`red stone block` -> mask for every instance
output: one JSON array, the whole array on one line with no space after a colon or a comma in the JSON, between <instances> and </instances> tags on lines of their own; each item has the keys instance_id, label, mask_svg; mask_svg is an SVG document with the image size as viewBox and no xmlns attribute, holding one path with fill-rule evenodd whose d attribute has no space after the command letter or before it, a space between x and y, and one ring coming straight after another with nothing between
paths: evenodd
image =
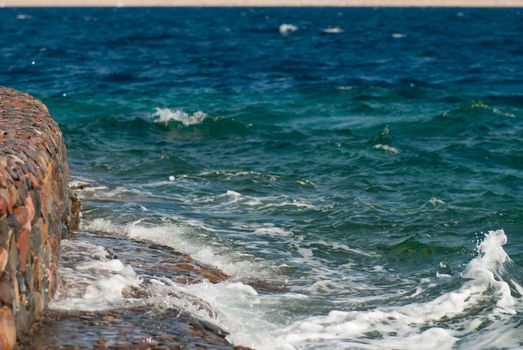
<instances>
[{"instance_id":1,"label":"red stone block","mask_svg":"<svg viewBox=\"0 0 523 350\"><path fill-rule=\"evenodd\" d=\"M34 205L32 197L30 193L28 193L28 194L24 203L24 204L28 211L28 218L30 223L32 223L35 216L35 212Z\"/></svg>"},{"instance_id":2,"label":"red stone block","mask_svg":"<svg viewBox=\"0 0 523 350\"><path fill-rule=\"evenodd\" d=\"M14 213L17 220L23 228L24 227L25 227L29 221L29 210L26 208L24 207L14 208Z\"/></svg>"},{"instance_id":3,"label":"red stone block","mask_svg":"<svg viewBox=\"0 0 523 350\"><path fill-rule=\"evenodd\" d=\"M0 194L0 217L6 216L8 212L8 202L6 198Z\"/></svg>"},{"instance_id":4,"label":"red stone block","mask_svg":"<svg viewBox=\"0 0 523 350\"><path fill-rule=\"evenodd\" d=\"M0 349L4 350L9 350L14 348L16 344L16 331L15 320L12 313L10 309L6 307L0 308Z\"/></svg>"},{"instance_id":5,"label":"red stone block","mask_svg":"<svg viewBox=\"0 0 523 350\"><path fill-rule=\"evenodd\" d=\"M28 173L23 177L28 179L31 184L31 188L34 189L38 188L39 186L39 182L36 178L32 173Z\"/></svg>"},{"instance_id":6,"label":"red stone block","mask_svg":"<svg viewBox=\"0 0 523 350\"><path fill-rule=\"evenodd\" d=\"M27 255L29 251L30 245L29 229L23 228L20 234L16 243L16 247L17 247L19 251L20 263L20 271L23 272L25 271Z\"/></svg>"}]
</instances>

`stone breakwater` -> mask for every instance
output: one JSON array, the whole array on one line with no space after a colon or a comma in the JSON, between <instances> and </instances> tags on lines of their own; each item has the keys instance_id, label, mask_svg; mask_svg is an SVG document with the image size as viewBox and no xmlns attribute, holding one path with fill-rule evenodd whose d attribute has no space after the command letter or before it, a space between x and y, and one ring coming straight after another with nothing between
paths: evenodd
<instances>
[{"instance_id":1,"label":"stone breakwater","mask_svg":"<svg viewBox=\"0 0 523 350\"><path fill-rule=\"evenodd\" d=\"M56 291L58 283L57 272L61 240L70 231L78 228L80 204L78 200L68 189L69 171L63 137L58 125L54 122L44 104L30 95L8 88L0 87L0 349L10 349L16 346L16 342L26 338L33 322L41 318L44 310Z\"/></svg>"}]
</instances>

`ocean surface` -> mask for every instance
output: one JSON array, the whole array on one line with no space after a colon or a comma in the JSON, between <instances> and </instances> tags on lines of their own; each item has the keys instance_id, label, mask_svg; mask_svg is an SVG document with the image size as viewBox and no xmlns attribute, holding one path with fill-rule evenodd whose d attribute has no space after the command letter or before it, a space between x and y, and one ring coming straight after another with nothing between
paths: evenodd
<instances>
[{"instance_id":1,"label":"ocean surface","mask_svg":"<svg viewBox=\"0 0 523 350\"><path fill-rule=\"evenodd\" d=\"M514 9L397 9L313 8L59 9L0 9L0 84L32 93L46 103L65 136L73 179L83 203L82 230L171 246L231 275L231 281L214 284L206 282L184 286L165 279L156 280L157 301L209 320L229 332L228 341L258 349L523 349L523 11ZM91 284L86 293L56 299L54 309L98 310L127 307L122 289L142 283L134 268L116 259L89 265L112 273L83 281ZM204 299L216 312L210 317L180 300L162 298L173 291ZM105 249L91 242L65 241L66 247L98 256ZM75 281L83 279L82 271L64 270L61 275Z\"/></svg>"}]
</instances>

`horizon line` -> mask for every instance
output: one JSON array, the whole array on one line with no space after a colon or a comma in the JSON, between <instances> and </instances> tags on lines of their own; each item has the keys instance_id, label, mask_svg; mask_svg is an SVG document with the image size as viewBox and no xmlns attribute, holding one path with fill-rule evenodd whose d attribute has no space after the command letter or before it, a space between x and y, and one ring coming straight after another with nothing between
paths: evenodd
<instances>
[{"instance_id":1,"label":"horizon line","mask_svg":"<svg viewBox=\"0 0 523 350\"><path fill-rule=\"evenodd\" d=\"M29 7L112 7L118 8L123 7L137 8L144 7L262 7L340 7L383 8L401 7L408 8L510 8L523 8L523 0L475 0L471 1L463 0L354 0L153 0L149 1L145 0L35 0L0 0L0 7L4 8Z\"/></svg>"}]
</instances>

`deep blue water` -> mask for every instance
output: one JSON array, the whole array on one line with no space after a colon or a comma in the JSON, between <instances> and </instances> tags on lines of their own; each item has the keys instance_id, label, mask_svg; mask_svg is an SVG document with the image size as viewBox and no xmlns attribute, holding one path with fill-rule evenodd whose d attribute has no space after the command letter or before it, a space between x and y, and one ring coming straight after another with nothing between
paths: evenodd
<instances>
[{"instance_id":1,"label":"deep blue water","mask_svg":"<svg viewBox=\"0 0 523 350\"><path fill-rule=\"evenodd\" d=\"M523 242L523 11L515 9L428 9L286 8L80 9L0 9L0 84L24 90L42 99L63 130L74 179L92 185L83 192L83 228L163 243L182 250L235 276L233 281L217 285L192 285L187 292L205 299L224 316L215 322L231 332L230 341L256 348L344 348L370 349L523 348L522 322ZM285 285L281 291L257 293L247 285Z\"/></svg>"}]
</instances>

